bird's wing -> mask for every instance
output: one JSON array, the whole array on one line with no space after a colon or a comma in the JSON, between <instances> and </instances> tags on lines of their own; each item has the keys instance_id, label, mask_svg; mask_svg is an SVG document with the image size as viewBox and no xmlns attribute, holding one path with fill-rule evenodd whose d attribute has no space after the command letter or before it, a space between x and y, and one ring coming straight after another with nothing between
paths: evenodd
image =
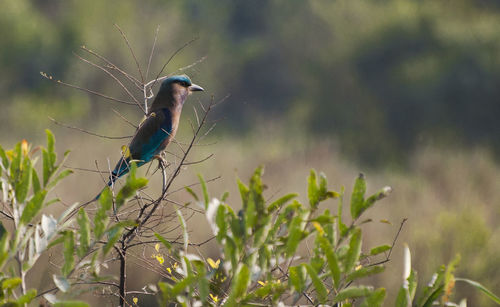
<instances>
[{"instance_id":1,"label":"bird's wing","mask_svg":"<svg viewBox=\"0 0 500 307\"><path fill-rule=\"evenodd\" d=\"M157 150L165 139L169 137L172 131L172 121L170 111L165 108L151 113L148 116L139 127L130 143L128 148L129 154L119 160L113 171L113 176L117 178L127 173L130 160L138 160L137 165L139 166L150 161L157 152Z\"/></svg>"},{"instance_id":2,"label":"bird's wing","mask_svg":"<svg viewBox=\"0 0 500 307\"><path fill-rule=\"evenodd\" d=\"M172 117L170 112L167 108L151 113L138 129L129 146L129 148L132 159L144 161L143 163L149 162L157 152L157 150L164 141L171 135L172 129Z\"/></svg>"}]
</instances>

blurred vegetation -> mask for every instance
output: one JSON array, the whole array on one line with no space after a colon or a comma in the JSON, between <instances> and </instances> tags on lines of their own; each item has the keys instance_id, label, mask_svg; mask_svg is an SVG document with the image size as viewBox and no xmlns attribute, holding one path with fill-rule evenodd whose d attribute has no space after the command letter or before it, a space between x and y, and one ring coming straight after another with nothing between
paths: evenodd
<instances>
[{"instance_id":1,"label":"blurred vegetation","mask_svg":"<svg viewBox=\"0 0 500 307\"><path fill-rule=\"evenodd\" d=\"M500 8L495 1L435 1L394 0L390 1L153 1L50 1L4 0L0 5L0 45L9 47L0 49L1 93L0 103L7 111L1 114L1 128L13 127L26 134L34 125L45 126L48 120L39 114L58 114L57 109L65 109L64 117L89 125L102 118L103 100L59 89L40 77L38 71L45 71L57 78L116 94L116 86L104 75L82 66L72 54L85 45L134 70L129 53L112 23L117 23L127 33L141 63L146 65L157 25L161 25L157 51L150 76L155 75L170 54L185 42L196 36L200 39L180 54L166 69L171 72L206 55L209 59L189 72L203 80L204 86L217 95L232 94L231 102L219 111L227 118L222 132L243 134L269 119L280 120L290 135L314 133L322 138L339 141L342 152L369 165L400 164L420 144L484 145L492 148L498 158L500 151L499 125L500 37Z\"/></svg>"}]
</instances>

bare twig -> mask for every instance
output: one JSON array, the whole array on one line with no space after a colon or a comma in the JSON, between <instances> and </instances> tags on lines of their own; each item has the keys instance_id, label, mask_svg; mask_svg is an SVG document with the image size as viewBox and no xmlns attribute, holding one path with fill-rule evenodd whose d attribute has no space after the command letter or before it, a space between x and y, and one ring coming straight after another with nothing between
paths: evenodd
<instances>
[{"instance_id":1,"label":"bare twig","mask_svg":"<svg viewBox=\"0 0 500 307\"><path fill-rule=\"evenodd\" d=\"M103 67L97 64L93 63L93 62L82 57L75 53L73 54L82 61L105 72L105 73L118 83L118 84L129 96L129 97L133 99L137 106L138 106L142 109L145 114L146 112L143 107L139 102L137 99L128 89L120 80L109 71Z\"/></svg>"},{"instance_id":2,"label":"bare twig","mask_svg":"<svg viewBox=\"0 0 500 307\"><path fill-rule=\"evenodd\" d=\"M132 137L132 135L128 136L109 136L103 135L88 131L84 129L72 126L67 125L59 122L51 117L47 117L55 124L69 129L72 129L91 135L103 138L110 139L127 139Z\"/></svg>"},{"instance_id":3,"label":"bare twig","mask_svg":"<svg viewBox=\"0 0 500 307\"><path fill-rule=\"evenodd\" d=\"M390 257L393 249L400 234L405 223L408 219L409 218L405 218L401 221L400 226L393 240L392 244L388 253L385 259L381 261L367 265L368 266L374 266L386 263L390 261Z\"/></svg>"},{"instance_id":4,"label":"bare twig","mask_svg":"<svg viewBox=\"0 0 500 307\"><path fill-rule=\"evenodd\" d=\"M136 103L128 101L115 98L89 89L78 86L58 80L53 79L52 76L50 76L43 72L39 73L45 78L58 84L59 84L72 88L86 92L106 99L117 102L129 105L136 105Z\"/></svg>"},{"instance_id":5,"label":"bare twig","mask_svg":"<svg viewBox=\"0 0 500 307\"><path fill-rule=\"evenodd\" d=\"M152 60L156 45L157 40L160 27L159 24L156 29L155 35L151 51L150 56L148 62L146 73L146 79L148 78L151 64Z\"/></svg>"},{"instance_id":6,"label":"bare twig","mask_svg":"<svg viewBox=\"0 0 500 307\"><path fill-rule=\"evenodd\" d=\"M153 88L157 81L160 81L159 78L163 71L173 58L180 52L199 38L195 37L176 50L169 58L165 63L162 68L159 72L152 85ZM149 83L148 84L149 86Z\"/></svg>"},{"instance_id":7,"label":"bare twig","mask_svg":"<svg viewBox=\"0 0 500 307\"><path fill-rule=\"evenodd\" d=\"M118 30L122 36L126 43L133 57L140 75L141 77L142 82L140 83L144 84L144 77L141 69L137 59L129 42L125 34L117 24L114 24L114 25Z\"/></svg>"},{"instance_id":8,"label":"bare twig","mask_svg":"<svg viewBox=\"0 0 500 307\"><path fill-rule=\"evenodd\" d=\"M105 62L108 66L107 67L115 70L122 74L125 77L132 83L140 90L142 91L142 83L133 76L121 69L116 65L103 56L94 51L89 49L85 46L81 46L80 48L85 51L91 54Z\"/></svg>"}]
</instances>

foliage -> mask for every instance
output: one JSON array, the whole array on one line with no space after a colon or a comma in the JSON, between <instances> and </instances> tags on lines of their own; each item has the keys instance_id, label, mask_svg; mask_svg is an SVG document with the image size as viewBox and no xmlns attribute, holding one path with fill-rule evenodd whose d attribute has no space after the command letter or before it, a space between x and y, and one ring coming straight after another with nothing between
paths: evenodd
<instances>
[{"instance_id":1,"label":"foliage","mask_svg":"<svg viewBox=\"0 0 500 307\"><path fill-rule=\"evenodd\" d=\"M362 174L356 179L350 203L351 217L349 224L343 219L343 192L328 191L326 176L312 171L308 179L308 205L306 206L295 200L296 194L288 194L273 202L266 202L263 195L264 185L261 178L263 170L260 166L251 178L248 186L238 180L243 208L237 213L226 203L215 198L208 202L209 198L205 182L200 177L207 218L222 253L221 259L215 262L211 259L203 262L202 257L173 249L170 245L164 245L169 252L181 264L172 275L171 282L159 282L162 306L175 301L182 306L206 305L217 306L249 306L276 305L283 302L295 305L301 300L312 305L340 303L344 306L383 306L386 289L364 285L365 277L376 275L384 271L384 263L388 262L393 246L387 245L372 247L368 253L362 253L362 231L360 226L370 220L359 221L363 212L391 192L390 187L386 187L365 199L366 183ZM453 276L458 260L440 269L418 297L416 296L417 284L416 274L412 269L408 259L405 279L394 306L429 306L436 302L449 303L455 281L463 280ZM318 213L320 203L333 198L339 199L337 214L333 214L327 209ZM314 243L308 256L300 255L300 247L311 241ZM493 301L498 302L498 298L483 285L471 283L488 295ZM190 189L190 193L198 200L198 196ZM409 248L406 252L409 259Z\"/></svg>"},{"instance_id":2,"label":"foliage","mask_svg":"<svg viewBox=\"0 0 500 307\"><path fill-rule=\"evenodd\" d=\"M1 285L0 304L23 305L30 302L37 296L40 289L28 289L26 275L37 264L37 260L48 250L60 245L62 249L62 265L59 274L53 274L54 285L63 293L68 293L74 283L88 283L99 282L103 280L99 273L101 262L125 227L135 225L134 221L122 221L118 223L110 223L108 215L113 203L110 189L106 188L101 194L98 211L92 222L82 207L76 219L79 228L71 227L73 220L67 217L79 204L74 204L57 218L41 213L43 209L60 201L56 199L47 199L47 195L59 182L72 173L70 169L63 169L64 161L70 152L65 152L63 160L58 163L55 148L55 139L51 131L47 130L47 148L39 147L32 149L30 144L24 140L16 145L13 150L5 150L0 146L0 192L2 192L2 215L5 221L0 224L0 279ZM130 176L119 194L129 196L147 183L146 179L135 177L135 167L131 167ZM87 303L57 299L54 295L47 293L44 297L56 305L67 306L87 306ZM41 170L36 170L36 164L41 158L42 162ZM80 273L74 277L76 271Z\"/></svg>"},{"instance_id":3,"label":"foliage","mask_svg":"<svg viewBox=\"0 0 500 307\"><path fill-rule=\"evenodd\" d=\"M387 290L366 285L366 277L382 273L393 249L394 245L382 245L363 250L362 225L372 220L361 220L363 213L392 191L386 187L366 198L366 181L362 174L356 179L350 201L351 219L345 220L343 212L343 189L338 192L329 190L325 176L312 170L307 180L308 202L306 206L296 200L297 194L288 194L269 202L264 196L263 167L258 167L247 185L238 180L242 207L237 213L226 202L226 192L220 199L210 198L204 177L199 177L203 197L199 198L191 188L186 189L204 207L207 220L222 254L218 261L191 253L188 226L181 210L175 209L184 243L179 248L158 232L154 258L162 266L166 258L160 252L160 242L168 252L169 264L165 280L143 291L147 294L157 294L162 305L175 302L181 305L240 306L276 305L282 303L334 304L366 306L382 306ZM47 148L39 147L32 149L26 141L19 142L11 151L0 147L1 185L4 223L0 224L0 303L21 306L29 303L41 295L56 306L89 306L84 302L74 300L76 289L86 285L112 284L113 276L102 276L100 272L112 258L125 258L127 240L138 226L138 221L116 219L118 210L123 209L136 192L147 184L147 179L136 176L136 166L132 163L129 176L115 198L108 186L99 195L96 213L91 216L76 203L56 218L42 213L42 209L55 203L57 199L47 200L50 191L72 171L61 168L64 161L57 163L54 135L47 130ZM456 281L471 285L497 304L500 299L478 282L454 276L459 257L436 272L431 281L421 291L417 291L417 276L411 265L409 249L405 248L405 279L394 306L429 306L435 303L450 304ZM28 287L26 276L45 252L57 248L61 248L60 272L53 275L54 289L47 291ZM322 209L323 203L333 199L339 200L336 210ZM306 255L303 248L310 244L312 248ZM38 171L35 163L41 158L42 164ZM113 250L118 251L115 256L109 257ZM75 218L71 217L71 212L78 212ZM132 300L136 305L138 300L135 296Z\"/></svg>"}]
</instances>

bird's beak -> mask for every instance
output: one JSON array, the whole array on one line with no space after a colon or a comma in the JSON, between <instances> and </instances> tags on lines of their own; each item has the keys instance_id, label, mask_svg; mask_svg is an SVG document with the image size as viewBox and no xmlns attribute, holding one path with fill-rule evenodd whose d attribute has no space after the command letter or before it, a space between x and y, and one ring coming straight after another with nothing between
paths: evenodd
<instances>
[{"instance_id":1,"label":"bird's beak","mask_svg":"<svg viewBox=\"0 0 500 307\"><path fill-rule=\"evenodd\" d=\"M197 91L204 91L204 90L201 86L194 84L192 84L192 85L187 88L192 92Z\"/></svg>"}]
</instances>

